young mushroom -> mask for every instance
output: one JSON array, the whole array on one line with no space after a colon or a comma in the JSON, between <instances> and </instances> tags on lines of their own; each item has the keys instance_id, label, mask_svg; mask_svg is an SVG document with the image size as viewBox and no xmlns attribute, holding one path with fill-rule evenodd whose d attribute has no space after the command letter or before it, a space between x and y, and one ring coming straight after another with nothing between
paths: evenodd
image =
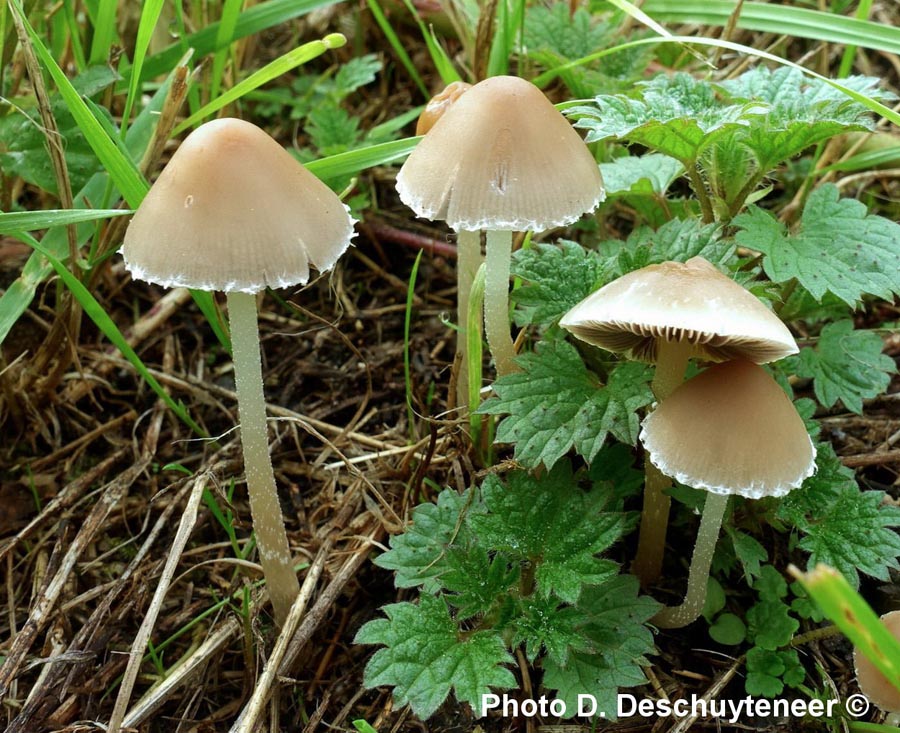
<instances>
[{"instance_id":1,"label":"young mushroom","mask_svg":"<svg viewBox=\"0 0 900 733\"><path fill-rule=\"evenodd\" d=\"M893 720L893 724L900 722L900 689L891 684L882 672L874 665L870 659L860 652L859 648L854 647L853 659L859 688L869 701L882 710L890 714ZM900 641L900 610L895 610L887 613L881 617L881 621L890 633Z\"/></svg>"},{"instance_id":2,"label":"young mushroom","mask_svg":"<svg viewBox=\"0 0 900 733\"><path fill-rule=\"evenodd\" d=\"M652 621L661 628L680 628L694 621L700 614L705 602L708 575L729 495L738 495L754 499L783 496L798 486L815 471L815 449L802 420L785 392L762 367L745 360L734 360L715 365L679 386L643 421L640 438L651 462L665 475L673 477L686 486L706 490L707 494L689 573L687 592L682 605L664 608Z\"/></svg>"},{"instance_id":3,"label":"young mushroom","mask_svg":"<svg viewBox=\"0 0 900 733\"><path fill-rule=\"evenodd\" d=\"M138 208L126 231L122 253L131 276L167 287L179 286L226 293L243 452L251 512L261 563L278 625L282 624L300 588L293 567L269 454L255 295L267 287L280 288L308 282L310 263L320 271L329 270L349 245L354 229L354 222L338 197L259 127L237 119L219 119L200 126L184 140Z\"/></svg>"},{"instance_id":4,"label":"young mushroom","mask_svg":"<svg viewBox=\"0 0 900 733\"><path fill-rule=\"evenodd\" d=\"M582 340L611 351L627 353L633 358L656 363L656 372L651 386L658 402L662 403L682 381L688 361L692 357L718 362L738 358L764 364L798 352L797 344L786 326L751 293L720 272L703 257L694 257L685 262L664 262L631 272L602 287L570 310L560 321L560 325ZM671 482L648 462L645 466L646 482L638 549L632 569L645 586L656 580L661 571L670 503L665 491Z\"/></svg>"},{"instance_id":5,"label":"young mushroom","mask_svg":"<svg viewBox=\"0 0 900 733\"><path fill-rule=\"evenodd\" d=\"M458 298L464 299L469 291L480 254L479 231L486 230L485 332L499 375L514 371L514 347L510 332L508 296L513 231L542 230L569 224L591 211L605 198L598 165L575 129L532 83L515 77L501 76L483 80L464 93L440 116L403 165L397 176L397 190L402 201L420 217L444 221L459 234ZM460 324L465 323L465 313L460 313Z\"/></svg>"}]
</instances>

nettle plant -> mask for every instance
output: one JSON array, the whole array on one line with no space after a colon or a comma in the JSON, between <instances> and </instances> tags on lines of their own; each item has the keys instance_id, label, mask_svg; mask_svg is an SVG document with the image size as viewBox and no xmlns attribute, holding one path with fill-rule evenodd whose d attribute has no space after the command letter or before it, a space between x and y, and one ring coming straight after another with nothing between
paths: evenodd
<instances>
[{"instance_id":1,"label":"nettle plant","mask_svg":"<svg viewBox=\"0 0 900 733\"><path fill-rule=\"evenodd\" d=\"M411 524L375 562L396 572L397 587L418 589L418 599L384 607L386 617L367 623L356 640L381 645L366 667L366 685L393 685L396 700L428 718L450 693L478 708L483 694L516 686L515 670L530 677L522 684L564 700L573 716L578 692L595 694L599 710L613 711L617 690L646 682L641 666L654 651L651 620L661 605L640 591L637 579L603 554L635 527L644 479L637 442L641 420L652 403L653 367L573 340L558 325L563 315L591 293L620 276L652 264L701 257L770 305L785 322L803 322L800 353L765 366L792 398L791 376L810 384L814 397L794 401L816 448L817 472L784 498L731 499L715 555L704 614L711 640L746 653L746 692L774 696L805 683L807 672L791 642L803 622L822 619L799 585L787 583L762 537L789 535L793 562L832 565L858 586L860 573L883 580L900 564L900 511L875 490L863 490L820 435L814 412L837 405L860 414L864 400L885 391L895 367L876 332L855 328L851 315L869 297L892 299L900 290L900 227L827 184L809 189L795 222L789 226L760 204L774 189L780 167L811 147L843 132L872 129L865 107L825 83L808 79L797 70L757 68L725 83L701 81L685 74L656 77L630 94L604 95L568 111L608 161L601 166L611 206L635 219L630 236L582 245L567 241L536 244L515 254L512 270L522 285L513 291L514 321L533 335L533 348L517 357L518 372L498 378L480 413L498 416L496 442L511 446L515 469L493 472L462 495L448 488L413 511ZM704 505L701 492L675 483L673 521L685 522ZM854 77L841 83L871 98L885 98L872 78ZM739 601L729 601L722 587L741 588Z\"/></svg>"}]
</instances>

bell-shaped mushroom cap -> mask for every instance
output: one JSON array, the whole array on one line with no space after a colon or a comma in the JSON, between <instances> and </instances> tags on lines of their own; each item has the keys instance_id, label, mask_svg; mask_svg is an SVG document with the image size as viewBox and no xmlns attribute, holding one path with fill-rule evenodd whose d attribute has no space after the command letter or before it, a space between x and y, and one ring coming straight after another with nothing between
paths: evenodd
<instances>
[{"instance_id":1,"label":"bell-shaped mushroom cap","mask_svg":"<svg viewBox=\"0 0 900 733\"><path fill-rule=\"evenodd\" d=\"M797 344L786 326L751 293L720 272L702 257L694 257L685 262L666 262L645 267L627 274L599 289L570 310L559 324L581 339L610 351L630 353L634 359L656 361L658 339L686 341L694 345L695 356L715 361L743 358L758 363L773 361L798 352Z\"/></svg>"},{"instance_id":2,"label":"bell-shaped mushroom cap","mask_svg":"<svg viewBox=\"0 0 900 733\"><path fill-rule=\"evenodd\" d=\"M453 81L440 92L430 99L418 119L416 129L416 136L425 135L434 125L459 98L463 94L473 86L463 81Z\"/></svg>"},{"instance_id":3,"label":"bell-shaped mushroom cap","mask_svg":"<svg viewBox=\"0 0 900 733\"><path fill-rule=\"evenodd\" d=\"M894 713L900 713L900 690L894 687L874 664L856 648L854 648L854 663L859 687L862 692L871 702L884 711ZM896 638L900 639L900 611L892 611L881 617L881 621Z\"/></svg>"},{"instance_id":4,"label":"bell-shaped mushroom cap","mask_svg":"<svg viewBox=\"0 0 900 733\"><path fill-rule=\"evenodd\" d=\"M680 386L643 420L640 438L651 461L663 474L673 477L683 484L721 494L737 494L750 498L785 495L815 471L815 449L800 416L783 390L763 368L749 361L737 360L715 365Z\"/></svg>"},{"instance_id":5,"label":"bell-shaped mushroom cap","mask_svg":"<svg viewBox=\"0 0 900 733\"><path fill-rule=\"evenodd\" d=\"M253 124L235 119L221 119L202 124L184 140L140 205L128 227L121 252L133 277L170 287L183 286L205 290L257 292L269 287L284 287L308 282L310 263L322 272L331 268L349 245L353 232L353 220L338 197L267 134Z\"/></svg>"},{"instance_id":6,"label":"bell-shaped mushroom cap","mask_svg":"<svg viewBox=\"0 0 900 733\"><path fill-rule=\"evenodd\" d=\"M420 217L444 221L455 230L542 230L575 222L583 213L593 210L605 196L598 165L577 132L536 86L517 77L500 76L486 79L465 92L441 116L408 158L397 175L397 190L402 201Z\"/></svg>"}]
</instances>

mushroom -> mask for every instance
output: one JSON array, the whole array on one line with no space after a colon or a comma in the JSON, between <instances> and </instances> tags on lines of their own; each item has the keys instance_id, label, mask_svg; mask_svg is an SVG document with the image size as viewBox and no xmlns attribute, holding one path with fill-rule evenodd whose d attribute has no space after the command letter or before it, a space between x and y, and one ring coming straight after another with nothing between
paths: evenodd
<instances>
[{"instance_id":1,"label":"mushroom","mask_svg":"<svg viewBox=\"0 0 900 733\"><path fill-rule=\"evenodd\" d=\"M858 685L862 693L879 708L891 714L895 717L900 716L900 692L871 661L868 657L861 653L858 647L854 647L854 652L853 656ZM881 617L881 621L890 633L900 641L900 610L895 610L887 613Z\"/></svg>"},{"instance_id":2,"label":"mushroom","mask_svg":"<svg viewBox=\"0 0 900 733\"><path fill-rule=\"evenodd\" d=\"M695 357L717 362L739 357L763 364L798 352L797 344L786 326L751 293L720 272L703 257L694 257L685 262L666 262L645 267L627 274L605 285L572 308L560 321L560 325L584 341L611 351L627 353L633 358L657 363L651 387L658 401L663 402L681 382L689 359ZM661 570L670 503L665 491L670 485L669 479L648 463L645 468L646 484L638 547L633 569L645 586L656 580Z\"/></svg>"},{"instance_id":3,"label":"mushroom","mask_svg":"<svg viewBox=\"0 0 900 733\"><path fill-rule=\"evenodd\" d=\"M745 360L734 360L715 365L679 386L643 421L640 439L651 461L664 475L673 477L684 485L706 490L707 494L690 568L687 592L682 605L664 608L653 620L661 628L680 628L698 618L705 602L707 581L717 539L729 496L738 495L753 499L784 496L814 472L816 451L803 422L787 395L762 367Z\"/></svg>"},{"instance_id":4,"label":"mushroom","mask_svg":"<svg viewBox=\"0 0 900 733\"><path fill-rule=\"evenodd\" d=\"M416 130L416 136L425 135L432 128L437 121L458 99L462 94L471 89L472 85L461 81L454 81L447 85L444 89L429 100L417 121Z\"/></svg>"},{"instance_id":5,"label":"mushroom","mask_svg":"<svg viewBox=\"0 0 900 733\"><path fill-rule=\"evenodd\" d=\"M201 125L184 140L138 208L126 232L122 249L126 265L133 277L168 287L181 286L204 290L226 291L243 451L252 518L262 567L278 624L283 622L300 588L292 563L268 448L257 317L256 294L268 287L278 288L307 283L310 263L322 272L330 269L349 245L355 223L338 197L259 127L237 119L220 119Z\"/></svg>"},{"instance_id":6,"label":"mushroom","mask_svg":"<svg viewBox=\"0 0 900 733\"><path fill-rule=\"evenodd\" d=\"M480 230L486 230L485 330L499 376L514 371L514 347L510 332L508 296L513 231L542 230L575 222L583 213L593 210L605 196L598 165L577 132L534 84L516 77L497 76L481 81L459 97L440 117L405 162L397 176L397 190L402 201L420 217L443 221L460 233L458 271L459 323L466 323L465 303L480 259ZM458 352L464 341L463 335L458 340Z\"/></svg>"}]
</instances>

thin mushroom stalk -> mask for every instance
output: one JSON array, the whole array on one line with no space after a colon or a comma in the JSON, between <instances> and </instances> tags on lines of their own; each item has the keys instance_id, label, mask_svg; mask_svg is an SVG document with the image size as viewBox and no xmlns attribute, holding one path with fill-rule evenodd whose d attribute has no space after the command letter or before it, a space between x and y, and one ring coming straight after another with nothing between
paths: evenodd
<instances>
[{"instance_id":1,"label":"thin mushroom stalk","mask_svg":"<svg viewBox=\"0 0 900 733\"><path fill-rule=\"evenodd\" d=\"M515 350L510 331L509 310L509 289L513 232L504 230L487 230L486 235L486 274L484 302L485 330L489 347L495 363L498 376L503 376L518 371L514 362Z\"/></svg>"},{"instance_id":2,"label":"thin mushroom stalk","mask_svg":"<svg viewBox=\"0 0 900 733\"><path fill-rule=\"evenodd\" d=\"M682 603L677 606L663 608L650 622L661 628L681 628L691 623L699 617L706 602L709 574L729 496L709 493L706 498L690 567L686 594Z\"/></svg>"},{"instance_id":3,"label":"thin mushroom stalk","mask_svg":"<svg viewBox=\"0 0 900 733\"><path fill-rule=\"evenodd\" d=\"M638 547L632 570L645 588L659 579L662 569L671 499L665 492L673 485L671 479L660 471L651 461L645 460L645 489L639 533ZM682 383L689 360L694 350L690 342L660 339L657 346L657 365L651 388L658 402L662 402Z\"/></svg>"},{"instance_id":4,"label":"thin mushroom stalk","mask_svg":"<svg viewBox=\"0 0 900 733\"><path fill-rule=\"evenodd\" d=\"M292 564L289 545L277 492L271 458L269 454L258 329L256 299L255 293L227 292L227 299L240 426L240 432L251 511L260 559L278 626L283 624L299 591L299 583Z\"/></svg>"}]
</instances>

